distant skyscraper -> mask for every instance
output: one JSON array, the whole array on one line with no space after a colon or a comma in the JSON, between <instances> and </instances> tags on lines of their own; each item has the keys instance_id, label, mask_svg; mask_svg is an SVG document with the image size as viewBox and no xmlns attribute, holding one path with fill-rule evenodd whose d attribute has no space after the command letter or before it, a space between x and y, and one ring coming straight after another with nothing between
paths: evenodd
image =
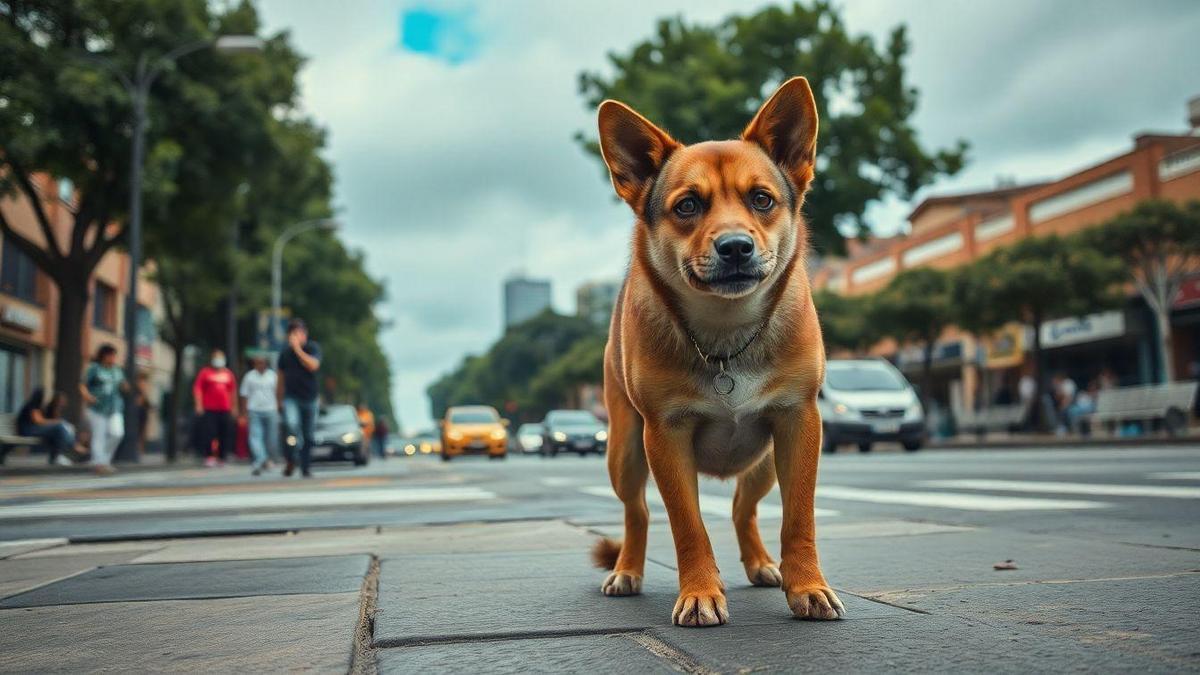
<instances>
[{"instance_id":1,"label":"distant skyscraper","mask_svg":"<svg viewBox=\"0 0 1200 675\"><path fill-rule=\"evenodd\" d=\"M585 283L579 286L576 291L577 307L576 315L587 319L600 326L608 326L621 286L620 281L595 281Z\"/></svg>"},{"instance_id":2,"label":"distant skyscraper","mask_svg":"<svg viewBox=\"0 0 1200 675\"><path fill-rule=\"evenodd\" d=\"M504 281L504 325L505 329L528 320L539 314L551 306L551 283L547 280L541 280L529 279L522 276L516 276Z\"/></svg>"}]
</instances>

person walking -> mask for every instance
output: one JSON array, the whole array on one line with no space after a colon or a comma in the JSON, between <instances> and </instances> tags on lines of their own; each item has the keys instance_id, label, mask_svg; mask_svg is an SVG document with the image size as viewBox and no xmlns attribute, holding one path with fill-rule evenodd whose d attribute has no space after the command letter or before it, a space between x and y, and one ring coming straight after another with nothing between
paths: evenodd
<instances>
[{"instance_id":1,"label":"person walking","mask_svg":"<svg viewBox=\"0 0 1200 675\"><path fill-rule=\"evenodd\" d=\"M390 433L390 427L386 416L381 416L377 419L374 431L374 436L371 441L375 454L381 459L386 459L387 454L386 451L388 437Z\"/></svg>"},{"instance_id":2,"label":"person walking","mask_svg":"<svg viewBox=\"0 0 1200 675\"><path fill-rule=\"evenodd\" d=\"M203 430L200 436L201 451L206 454L205 466L214 467L222 465L232 446L234 429L233 420L237 413L236 376L227 366L224 351L217 349L212 352L209 365L201 369L197 375L193 388L196 414ZM214 440L216 448L214 453Z\"/></svg>"},{"instance_id":3,"label":"person walking","mask_svg":"<svg viewBox=\"0 0 1200 675\"><path fill-rule=\"evenodd\" d=\"M44 390L40 387L34 389L29 398L18 412L16 421L17 431L19 435L41 438L49 450L48 457L49 463L69 466L73 464L69 456L75 445L75 432L73 426L58 417L59 413L51 413L52 407L60 397L59 393L46 402Z\"/></svg>"},{"instance_id":4,"label":"person walking","mask_svg":"<svg viewBox=\"0 0 1200 675\"><path fill-rule=\"evenodd\" d=\"M128 390L129 386L124 377L123 370L116 363L117 350L112 344L103 344L97 351L96 356L85 372L84 382L80 384L80 393L87 406L86 416L90 432L90 444L91 462L96 473L109 474L115 471L111 464L114 452L124 437L123 396Z\"/></svg>"},{"instance_id":5,"label":"person walking","mask_svg":"<svg viewBox=\"0 0 1200 675\"><path fill-rule=\"evenodd\" d=\"M309 339L307 327L303 320L297 318L288 322L287 343L279 355L277 366L278 381L276 392L279 409L283 412L287 432L296 442L287 444L287 463L282 475L291 476L294 472L298 460L302 476L306 478L310 477L311 453L314 441L315 422L319 409L318 373L322 356L318 342Z\"/></svg>"},{"instance_id":6,"label":"person walking","mask_svg":"<svg viewBox=\"0 0 1200 675\"><path fill-rule=\"evenodd\" d=\"M360 401L356 407L356 414L362 433L364 446L367 452L371 452L375 443L374 438L376 430L376 420L374 415L366 403Z\"/></svg>"},{"instance_id":7,"label":"person walking","mask_svg":"<svg viewBox=\"0 0 1200 675\"><path fill-rule=\"evenodd\" d=\"M248 425L248 443L254 467L252 474L257 476L270 467L272 461L277 455L278 431L279 423L276 397L277 379L276 372L267 368L267 359L259 353L252 358L252 369L243 376L240 389L242 400L241 409L245 411Z\"/></svg>"}]
</instances>

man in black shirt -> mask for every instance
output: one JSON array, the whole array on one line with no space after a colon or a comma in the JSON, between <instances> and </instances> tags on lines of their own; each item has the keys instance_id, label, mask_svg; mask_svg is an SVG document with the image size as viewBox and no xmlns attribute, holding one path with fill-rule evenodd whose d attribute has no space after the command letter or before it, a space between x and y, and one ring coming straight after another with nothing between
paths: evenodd
<instances>
[{"instance_id":1,"label":"man in black shirt","mask_svg":"<svg viewBox=\"0 0 1200 675\"><path fill-rule=\"evenodd\" d=\"M283 413L288 437L286 445L287 462L283 476L293 475L296 463L295 451L298 446L300 451L299 464L303 477L311 477L310 468L315 422L319 409L319 392L317 376L322 356L319 344L309 339L305 323L299 319L292 319L288 325L287 344L280 353L277 366L278 379L277 392L280 408Z\"/></svg>"}]
</instances>

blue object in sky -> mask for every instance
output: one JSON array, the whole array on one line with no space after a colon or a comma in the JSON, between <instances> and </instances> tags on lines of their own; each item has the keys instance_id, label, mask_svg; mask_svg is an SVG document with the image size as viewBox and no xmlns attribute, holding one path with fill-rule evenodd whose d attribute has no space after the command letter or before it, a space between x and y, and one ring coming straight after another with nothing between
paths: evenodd
<instances>
[{"instance_id":1,"label":"blue object in sky","mask_svg":"<svg viewBox=\"0 0 1200 675\"><path fill-rule=\"evenodd\" d=\"M430 9L409 9L402 12L400 20L400 47L405 50L439 59L454 65L470 60L479 52L480 39L471 26L471 17L468 10L442 11Z\"/></svg>"}]
</instances>

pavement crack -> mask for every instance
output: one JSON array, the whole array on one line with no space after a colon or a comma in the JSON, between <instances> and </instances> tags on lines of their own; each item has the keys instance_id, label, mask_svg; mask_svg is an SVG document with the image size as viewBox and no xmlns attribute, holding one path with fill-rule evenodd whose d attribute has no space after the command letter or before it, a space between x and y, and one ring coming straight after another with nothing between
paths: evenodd
<instances>
[{"instance_id":1,"label":"pavement crack","mask_svg":"<svg viewBox=\"0 0 1200 675\"><path fill-rule=\"evenodd\" d=\"M707 675L718 672L705 666L684 652L674 647L662 640L646 632L624 634L626 638L638 644L655 656L669 663L672 668L680 672L702 675Z\"/></svg>"},{"instance_id":2,"label":"pavement crack","mask_svg":"<svg viewBox=\"0 0 1200 675\"><path fill-rule=\"evenodd\" d=\"M381 563L377 556L372 556L370 564L362 585L359 617L355 635L354 649L352 653L349 671L350 675L375 675L378 671L377 663L373 646L375 617L377 611L378 587Z\"/></svg>"}]
</instances>

